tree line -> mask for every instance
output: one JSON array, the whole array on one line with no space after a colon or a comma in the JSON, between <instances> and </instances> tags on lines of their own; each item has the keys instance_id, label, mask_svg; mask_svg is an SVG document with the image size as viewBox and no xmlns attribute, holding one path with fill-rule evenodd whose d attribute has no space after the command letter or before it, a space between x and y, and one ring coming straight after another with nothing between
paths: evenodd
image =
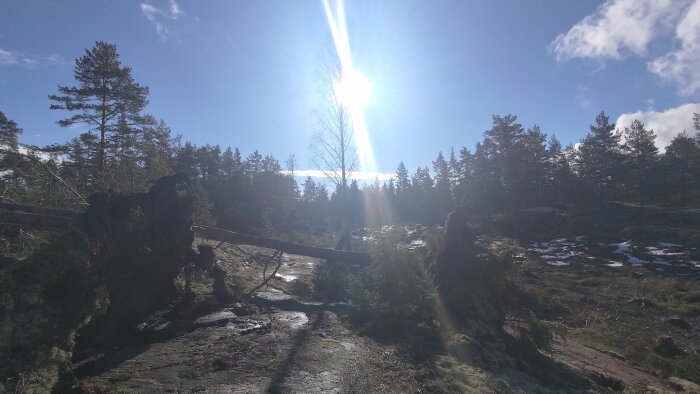
<instances>
[{"instance_id":1,"label":"tree line","mask_svg":"<svg viewBox=\"0 0 700 394\"><path fill-rule=\"evenodd\" d=\"M130 68L122 65L115 45L100 41L76 60L74 74L77 86L59 86L57 94L50 95L51 109L70 115L57 123L64 127L79 125L89 130L66 142L43 147L20 145L17 138L23 130L0 111L0 199L4 202L32 204L57 207L76 207L92 192L109 189L125 192L143 192L159 177L176 172L189 174L197 209L195 221L245 231L268 225L281 229L301 228L316 231L339 230L344 220L352 228L403 221L438 224L452 209L461 208L482 217L538 206L579 206L614 200L644 205L690 206L700 203L700 115L694 115L694 134L683 132L677 135L663 153L655 146L656 135L638 120L620 131L603 111L597 115L585 137L577 144L564 147L555 136L548 137L538 126L527 128L518 123L515 115L493 116L493 123L473 149L463 147L446 155L440 151L430 167L419 167L410 175L404 163L399 163L394 179L362 185L354 180L331 184L308 177L299 187L294 177L294 158L290 156L285 169L275 157L255 151L244 157L237 148L208 145L198 146L175 135L165 122L143 112L148 104L149 88L134 81Z\"/></svg>"}]
</instances>

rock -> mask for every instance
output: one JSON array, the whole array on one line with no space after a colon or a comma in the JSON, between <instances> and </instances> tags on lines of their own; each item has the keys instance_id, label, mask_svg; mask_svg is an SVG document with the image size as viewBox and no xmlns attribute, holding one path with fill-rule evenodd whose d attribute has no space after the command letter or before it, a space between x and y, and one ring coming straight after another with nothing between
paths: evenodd
<instances>
[{"instance_id":1,"label":"rock","mask_svg":"<svg viewBox=\"0 0 700 394\"><path fill-rule=\"evenodd\" d=\"M600 385L611 389L618 392L625 390L625 384L620 380L614 377L602 374L596 374L594 377L595 382Z\"/></svg>"},{"instance_id":2,"label":"rock","mask_svg":"<svg viewBox=\"0 0 700 394\"><path fill-rule=\"evenodd\" d=\"M645 297L638 297L628 301L627 304L635 304L643 308L648 307L655 307L656 305L654 302Z\"/></svg>"},{"instance_id":3,"label":"rock","mask_svg":"<svg viewBox=\"0 0 700 394\"><path fill-rule=\"evenodd\" d=\"M677 390L692 393L696 393L700 392L700 385L690 381L681 378L675 377L671 377L669 380L673 388Z\"/></svg>"},{"instance_id":4,"label":"rock","mask_svg":"<svg viewBox=\"0 0 700 394\"><path fill-rule=\"evenodd\" d=\"M688 321L679 317L674 317L667 319L665 322L676 327L681 328L687 330L691 330L692 326Z\"/></svg>"},{"instance_id":5,"label":"rock","mask_svg":"<svg viewBox=\"0 0 700 394\"><path fill-rule=\"evenodd\" d=\"M222 310L224 311L215 312L205 316L203 316L195 320L193 324L196 327L221 326L225 326L231 319L235 319L237 317L236 314L229 310Z\"/></svg>"},{"instance_id":6,"label":"rock","mask_svg":"<svg viewBox=\"0 0 700 394\"><path fill-rule=\"evenodd\" d=\"M229 310L233 311L236 315L240 316L249 315L257 312L257 308L255 305L247 304L239 302L235 302L237 303L232 304Z\"/></svg>"},{"instance_id":7,"label":"rock","mask_svg":"<svg viewBox=\"0 0 700 394\"><path fill-rule=\"evenodd\" d=\"M687 302L692 303L700 303L700 291L695 291L687 294L685 298Z\"/></svg>"},{"instance_id":8,"label":"rock","mask_svg":"<svg viewBox=\"0 0 700 394\"><path fill-rule=\"evenodd\" d=\"M663 356L672 357L679 356L686 353L676 345L672 337L668 336L661 336L658 340L655 348L655 352Z\"/></svg>"}]
</instances>

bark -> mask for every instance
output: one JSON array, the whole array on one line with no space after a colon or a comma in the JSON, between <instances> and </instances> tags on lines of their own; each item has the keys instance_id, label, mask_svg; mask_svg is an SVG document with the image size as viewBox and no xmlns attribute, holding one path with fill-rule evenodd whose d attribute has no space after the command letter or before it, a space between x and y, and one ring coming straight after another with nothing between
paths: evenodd
<instances>
[{"instance_id":1,"label":"bark","mask_svg":"<svg viewBox=\"0 0 700 394\"><path fill-rule=\"evenodd\" d=\"M64 228L76 223L74 219L69 217L20 212L0 212L0 223L11 224L16 224L28 226L36 228Z\"/></svg>"},{"instance_id":2,"label":"bark","mask_svg":"<svg viewBox=\"0 0 700 394\"><path fill-rule=\"evenodd\" d=\"M352 264L365 265L371 262L370 256L364 253L341 251L292 243L288 242L238 233L213 227L201 226L195 225L193 229L197 235L213 239L226 241L235 244L242 244L256 246L281 251L286 253L300 255L332 261L341 261Z\"/></svg>"},{"instance_id":3,"label":"bark","mask_svg":"<svg viewBox=\"0 0 700 394\"><path fill-rule=\"evenodd\" d=\"M77 218L82 212L77 211L61 209L19 204L11 203L0 203L0 209L11 211L20 211L29 213L45 215L60 216L72 218Z\"/></svg>"}]
</instances>

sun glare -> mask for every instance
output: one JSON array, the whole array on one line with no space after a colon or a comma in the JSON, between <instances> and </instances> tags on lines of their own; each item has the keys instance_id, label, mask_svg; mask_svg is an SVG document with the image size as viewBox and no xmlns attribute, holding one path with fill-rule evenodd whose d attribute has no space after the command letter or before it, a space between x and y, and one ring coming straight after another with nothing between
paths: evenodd
<instances>
[{"instance_id":1,"label":"sun glare","mask_svg":"<svg viewBox=\"0 0 700 394\"><path fill-rule=\"evenodd\" d=\"M345 13L342 0L330 1L332 0L323 0L324 7L328 23L333 39L336 51L342 69L340 80L335 83L333 87L336 98L349 109L352 120L354 134L360 165L360 170L366 172L376 171L376 166L364 114L364 110L371 99L372 85L363 74L353 68L352 57L345 18Z\"/></svg>"},{"instance_id":2,"label":"sun glare","mask_svg":"<svg viewBox=\"0 0 700 394\"><path fill-rule=\"evenodd\" d=\"M336 82L334 88L336 95L341 103L342 104L348 107L351 112L363 111L371 97L372 85L366 77L356 70L351 70L348 72L344 73L340 80Z\"/></svg>"}]
</instances>

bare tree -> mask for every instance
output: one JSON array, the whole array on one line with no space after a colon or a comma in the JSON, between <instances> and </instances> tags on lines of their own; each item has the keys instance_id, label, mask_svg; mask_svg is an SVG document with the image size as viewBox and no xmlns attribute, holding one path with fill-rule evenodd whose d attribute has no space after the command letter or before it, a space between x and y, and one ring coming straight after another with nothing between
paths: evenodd
<instances>
[{"instance_id":1,"label":"bare tree","mask_svg":"<svg viewBox=\"0 0 700 394\"><path fill-rule=\"evenodd\" d=\"M348 180L357 165L357 158L353 143L353 131L351 115L348 106L339 95L337 87L341 80L344 71L338 58L330 55L322 64L321 73L321 95L320 107L317 111L318 123L313 139L312 148L314 155L313 163L336 186L343 211L342 216L342 228L343 234L336 248L340 248L345 244L346 250L351 250L348 222L347 196Z\"/></svg>"}]
</instances>

